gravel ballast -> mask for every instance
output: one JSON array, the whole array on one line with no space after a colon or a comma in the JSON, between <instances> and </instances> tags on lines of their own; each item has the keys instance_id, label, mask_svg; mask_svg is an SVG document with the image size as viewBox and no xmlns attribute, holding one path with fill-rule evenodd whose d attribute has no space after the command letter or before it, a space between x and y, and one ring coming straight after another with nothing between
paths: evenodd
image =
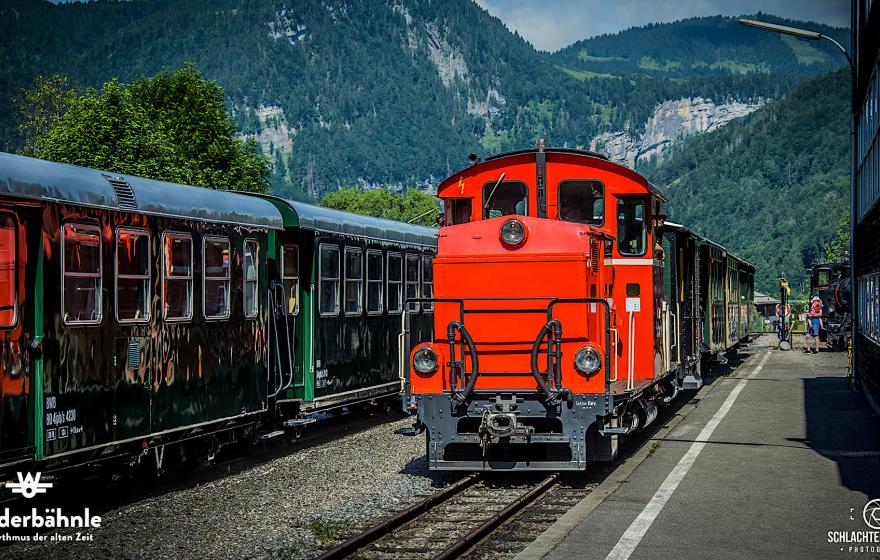
<instances>
[{"instance_id":1,"label":"gravel ballast","mask_svg":"<svg viewBox=\"0 0 880 560\"><path fill-rule=\"evenodd\" d=\"M104 512L102 527L93 531L93 542L69 542L21 543L0 549L0 556L13 558L311 558L341 539L437 490L458 477L427 471L424 434L414 437L394 433L411 425L411 418L383 424L312 447L299 450L245 470L197 486L171 491Z\"/></svg>"}]
</instances>

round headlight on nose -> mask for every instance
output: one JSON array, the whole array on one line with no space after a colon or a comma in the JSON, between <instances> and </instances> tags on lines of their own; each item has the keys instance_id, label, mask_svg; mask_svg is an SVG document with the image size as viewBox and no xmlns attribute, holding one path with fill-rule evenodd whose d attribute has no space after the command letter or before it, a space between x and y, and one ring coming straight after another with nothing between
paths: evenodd
<instances>
[{"instance_id":1,"label":"round headlight on nose","mask_svg":"<svg viewBox=\"0 0 880 560\"><path fill-rule=\"evenodd\" d=\"M828 309L829 313L834 313L836 308L835 307L833 304L831 304Z\"/></svg>"},{"instance_id":2,"label":"round headlight on nose","mask_svg":"<svg viewBox=\"0 0 880 560\"><path fill-rule=\"evenodd\" d=\"M517 219L512 218L505 221L501 227L500 236L501 241L506 245L514 246L522 244L524 242L526 235L526 230L524 224Z\"/></svg>"},{"instance_id":3,"label":"round headlight on nose","mask_svg":"<svg viewBox=\"0 0 880 560\"><path fill-rule=\"evenodd\" d=\"M586 374L590 374L599 370L601 366L601 358L597 350L591 346L584 346L575 354L574 363L575 368L580 372Z\"/></svg>"},{"instance_id":4,"label":"round headlight on nose","mask_svg":"<svg viewBox=\"0 0 880 560\"><path fill-rule=\"evenodd\" d=\"M438 357L436 352L430 346L422 346L415 351L413 355L413 367L418 373L425 374L431 373L437 370L438 366Z\"/></svg>"}]
</instances>

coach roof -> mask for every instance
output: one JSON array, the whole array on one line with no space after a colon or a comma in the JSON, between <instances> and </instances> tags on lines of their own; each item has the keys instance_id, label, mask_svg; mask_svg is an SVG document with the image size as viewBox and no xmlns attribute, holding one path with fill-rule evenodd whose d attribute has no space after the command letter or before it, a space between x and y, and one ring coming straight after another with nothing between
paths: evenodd
<instances>
[{"instance_id":1,"label":"coach roof","mask_svg":"<svg viewBox=\"0 0 880 560\"><path fill-rule=\"evenodd\" d=\"M0 152L0 194L137 213L160 215L203 221L230 223L279 229L283 227L282 217L277 208L266 200L233 192L208 189L113 173L67 164L53 162Z\"/></svg>"},{"instance_id":2,"label":"coach roof","mask_svg":"<svg viewBox=\"0 0 880 560\"><path fill-rule=\"evenodd\" d=\"M390 242L436 247L437 243L437 229L390 220L350 213L272 196L266 196L278 206L284 216L286 227L298 227L323 232L339 234Z\"/></svg>"}]
</instances>

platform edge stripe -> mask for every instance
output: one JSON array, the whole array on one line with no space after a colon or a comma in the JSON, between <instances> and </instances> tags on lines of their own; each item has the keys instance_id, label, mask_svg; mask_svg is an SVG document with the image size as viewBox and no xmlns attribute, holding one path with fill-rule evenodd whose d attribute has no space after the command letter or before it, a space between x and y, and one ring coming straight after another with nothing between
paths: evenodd
<instances>
[{"instance_id":1,"label":"platform edge stripe","mask_svg":"<svg viewBox=\"0 0 880 560\"><path fill-rule=\"evenodd\" d=\"M653 436L646 440L638 450L610 473L603 482L549 527L513 559L516 560L541 560L558 546L580 522L584 520L591 512L622 485L620 481L628 478L636 468L651 455L649 443L653 441L661 441L697 408L699 402L688 402L661 428L656 431ZM721 385L714 383L710 385L704 385L693 394L692 399L702 400Z\"/></svg>"},{"instance_id":2,"label":"platform edge stripe","mask_svg":"<svg viewBox=\"0 0 880 560\"><path fill-rule=\"evenodd\" d=\"M722 405L700 432L695 441L666 478L649 502L620 538L618 542L606 558L606 560L628 560L670 498L692 466L714 431L727 414L746 385L747 381L755 377L763 368L772 353L768 350L761 361L750 374L739 380Z\"/></svg>"}]
</instances>

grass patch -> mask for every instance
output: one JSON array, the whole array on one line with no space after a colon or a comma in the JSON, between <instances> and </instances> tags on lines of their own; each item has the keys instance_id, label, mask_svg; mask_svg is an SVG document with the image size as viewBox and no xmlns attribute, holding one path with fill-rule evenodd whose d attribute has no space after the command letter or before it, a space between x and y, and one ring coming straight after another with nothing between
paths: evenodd
<instances>
[{"instance_id":1,"label":"grass patch","mask_svg":"<svg viewBox=\"0 0 880 560\"><path fill-rule=\"evenodd\" d=\"M780 39L793 51L797 59L798 63L808 65L818 63L825 63L829 61L829 56L825 53L811 45L805 40L801 40L792 36L780 35Z\"/></svg>"},{"instance_id":2,"label":"grass patch","mask_svg":"<svg viewBox=\"0 0 880 560\"><path fill-rule=\"evenodd\" d=\"M648 55L641 57L638 63L638 67L649 70L669 71L677 69L681 66L681 62L676 60L667 60L662 62L662 64Z\"/></svg>"},{"instance_id":3,"label":"grass patch","mask_svg":"<svg viewBox=\"0 0 880 560\"><path fill-rule=\"evenodd\" d=\"M657 441L652 443L648 450L648 456L650 456L654 454L661 446L661 442Z\"/></svg>"},{"instance_id":4,"label":"grass patch","mask_svg":"<svg viewBox=\"0 0 880 560\"><path fill-rule=\"evenodd\" d=\"M600 56L593 56L589 54L586 50L582 50L577 53L577 58L585 61L608 62L618 61L622 61L627 60L623 57L615 56L604 57Z\"/></svg>"},{"instance_id":5,"label":"grass patch","mask_svg":"<svg viewBox=\"0 0 880 560\"><path fill-rule=\"evenodd\" d=\"M323 544L334 541L339 540L341 536L351 528L351 523L343 521L326 521L318 519L309 523L308 528L319 542Z\"/></svg>"},{"instance_id":6,"label":"grass patch","mask_svg":"<svg viewBox=\"0 0 880 560\"><path fill-rule=\"evenodd\" d=\"M580 81L596 78L612 78L616 76L609 74L599 73L586 70L577 70L561 66L561 65L556 64L553 66Z\"/></svg>"}]
</instances>

